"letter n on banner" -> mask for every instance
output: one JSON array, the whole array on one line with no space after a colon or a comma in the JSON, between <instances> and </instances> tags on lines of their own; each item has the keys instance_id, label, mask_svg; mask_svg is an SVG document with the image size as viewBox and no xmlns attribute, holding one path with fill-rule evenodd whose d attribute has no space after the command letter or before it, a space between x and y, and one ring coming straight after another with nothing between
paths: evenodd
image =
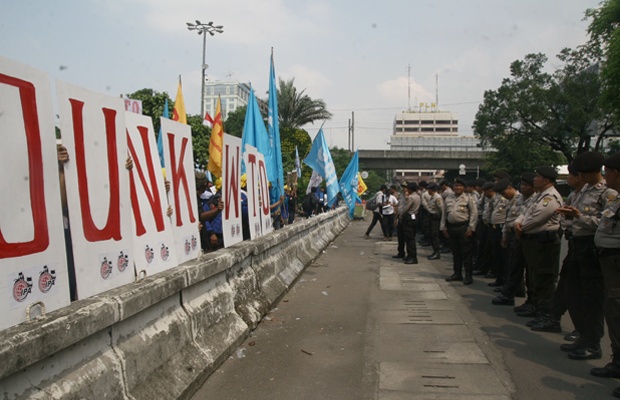
<instances>
[{"instance_id":1,"label":"letter n on banner","mask_svg":"<svg viewBox=\"0 0 620 400\"><path fill-rule=\"evenodd\" d=\"M0 56L0 129L2 144L0 148L0 168L3 172L0 176L0 274L0 316L0 330L26 321L26 309L36 302L42 302L48 312L67 306L70 301L57 161L50 85L48 76L42 72ZM39 310L34 306L33 315L39 315Z\"/></svg>"},{"instance_id":2,"label":"letter n on banner","mask_svg":"<svg viewBox=\"0 0 620 400\"><path fill-rule=\"evenodd\" d=\"M145 273L151 275L177 266L176 249L172 231L171 217L166 216L168 205L163 175L160 162L151 118L146 116L127 112L126 116L127 138L129 152L133 160L133 168L129 171L130 183L130 190L133 218L133 227L132 234L135 266L137 273Z\"/></svg>"},{"instance_id":3,"label":"letter n on banner","mask_svg":"<svg viewBox=\"0 0 620 400\"><path fill-rule=\"evenodd\" d=\"M78 298L85 298L134 281L135 277L133 266L131 234L131 206L129 188L129 173L125 167L127 152L124 103L122 99L100 94L58 80L57 85L61 125L62 139L69 154L69 161L64 165L70 225L75 265Z\"/></svg>"},{"instance_id":4,"label":"letter n on banner","mask_svg":"<svg viewBox=\"0 0 620 400\"><path fill-rule=\"evenodd\" d=\"M260 194L259 189L258 156L259 154L257 148L248 144L245 145L244 160L246 166L247 186L248 210L250 233L251 241L258 237L262 236L261 217L261 203L259 198Z\"/></svg>"},{"instance_id":5,"label":"letter n on banner","mask_svg":"<svg viewBox=\"0 0 620 400\"><path fill-rule=\"evenodd\" d=\"M191 131L190 126L165 118L160 118L161 122L166 170L166 178L170 183L171 187L168 197L173 210L172 221L172 231L176 246L177 260L179 264L196 258L200 253L200 241L198 227L198 213Z\"/></svg>"},{"instance_id":6,"label":"letter n on banner","mask_svg":"<svg viewBox=\"0 0 620 400\"><path fill-rule=\"evenodd\" d=\"M240 183L241 151L241 139L224 133L223 144L222 167L222 201L224 202L223 219L222 217L224 246L229 247L243 240L241 206Z\"/></svg>"}]
</instances>

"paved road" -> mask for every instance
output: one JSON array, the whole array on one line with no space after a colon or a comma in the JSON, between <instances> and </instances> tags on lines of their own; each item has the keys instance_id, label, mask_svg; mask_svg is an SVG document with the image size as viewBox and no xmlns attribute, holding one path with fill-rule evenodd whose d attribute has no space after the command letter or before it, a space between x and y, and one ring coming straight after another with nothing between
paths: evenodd
<instances>
[{"instance_id":1,"label":"paved road","mask_svg":"<svg viewBox=\"0 0 620 400\"><path fill-rule=\"evenodd\" d=\"M474 400L578 399L612 399L611 392L620 382L591 377L588 372L592 366L601 366L609 360L608 340L604 339L604 359L590 362L569 360L559 349L564 334L534 333L524 326L527 319L516 317L511 308L490 305L493 294L487 280L476 280L472 286L446 283L443 278L451 272L451 257L431 262L424 257L430 253L428 248L419 249L419 265L407 266L390 257L396 253L396 243L379 241L379 228L375 228L375 240L364 240L362 236L369 221L356 220L310 265L292 288L232 357L216 371L195 395L193 400L214 399L296 399L356 399L464 399ZM572 330L565 316L565 331Z\"/></svg>"}]
</instances>

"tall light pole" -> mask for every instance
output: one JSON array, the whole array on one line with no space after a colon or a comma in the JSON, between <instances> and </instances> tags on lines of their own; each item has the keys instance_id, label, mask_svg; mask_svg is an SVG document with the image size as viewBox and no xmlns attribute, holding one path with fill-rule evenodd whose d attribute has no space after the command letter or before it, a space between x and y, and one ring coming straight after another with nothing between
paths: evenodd
<instances>
[{"instance_id":1,"label":"tall light pole","mask_svg":"<svg viewBox=\"0 0 620 400\"><path fill-rule=\"evenodd\" d=\"M189 31L197 31L198 35L203 35L202 71L201 99L201 117L204 118L205 114L205 98L206 76L206 69L209 67L206 63L206 41L207 33L213 36L217 33L223 33L223 26L219 25L218 26L214 26L212 21L206 23L202 23L196 19L195 23L186 22Z\"/></svg>"}]
</instances>

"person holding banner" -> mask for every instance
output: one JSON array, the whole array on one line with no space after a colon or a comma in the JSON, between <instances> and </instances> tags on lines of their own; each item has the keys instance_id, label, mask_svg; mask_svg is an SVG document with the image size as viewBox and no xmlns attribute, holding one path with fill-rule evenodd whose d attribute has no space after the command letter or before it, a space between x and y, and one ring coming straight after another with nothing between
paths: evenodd
<instances>
[{"instance_id":1,"label":"person holding banner","mask_svg":"<svg viewBox=\"0 0 620 400\"><path fill-rule=\"evenodd\" d=\"M270 206L272 221L272 225L275 231L282 228L282 217L281 206L284 201L284 195L280 196L278 200L276 197L277 193L276 189L275 191L271 182L269 182L269 188Z\"/></svg>"}]
</instances>

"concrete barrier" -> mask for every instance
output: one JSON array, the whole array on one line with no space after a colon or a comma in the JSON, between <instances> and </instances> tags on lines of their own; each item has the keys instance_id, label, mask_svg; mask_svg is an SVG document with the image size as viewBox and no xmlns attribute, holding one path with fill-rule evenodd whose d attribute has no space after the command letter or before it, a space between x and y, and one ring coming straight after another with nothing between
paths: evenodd
<instances>
[{"instance_id":1,"label":"concrete barrier","mask_svg":"<svg viewBox=\"0 0 620 400\"><path fill-rule=\"evenodd\" d=\"M256 240L243 242L167 271L94 297L74 302L70 306L0 332L0 399L182 399L190 397L204 382L235 350L294 282L303 270L349 223L348 209L340 208L335 211L293 224Z\"/></svg>"}]
</instances>

